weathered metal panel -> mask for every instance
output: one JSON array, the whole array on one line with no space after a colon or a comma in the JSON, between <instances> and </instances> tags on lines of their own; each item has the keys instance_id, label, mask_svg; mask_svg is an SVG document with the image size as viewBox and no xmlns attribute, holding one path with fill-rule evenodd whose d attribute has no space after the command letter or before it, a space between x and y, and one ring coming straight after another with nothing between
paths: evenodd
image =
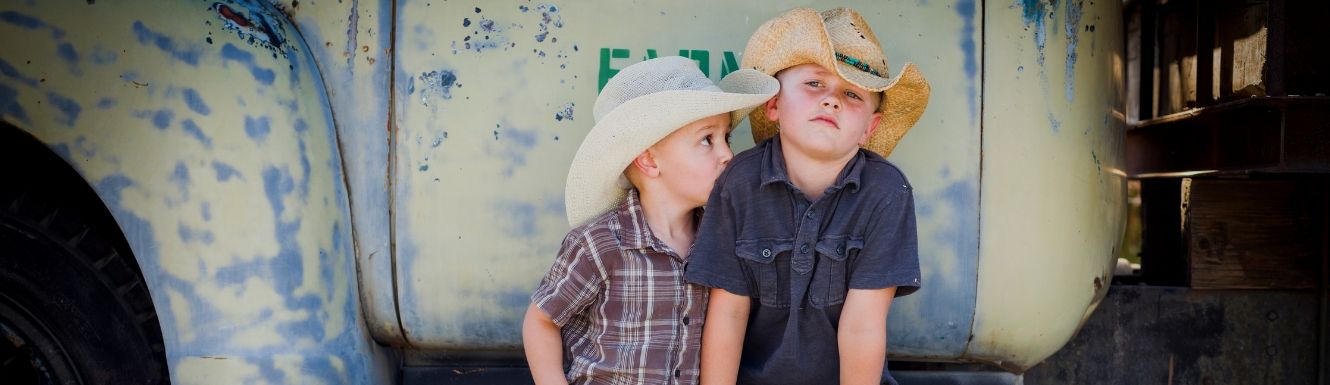
<instances>
[{"instance_id":1,"label":"weathered metal panel","mask_svg":"<svg viewBox=\"0 0 1330 385\"><path fill-rule=\"evenodd\" d=\"M0 3L0 117L29 132L55 150L86 178L114 215L142 269L160 319L172 383L384 383L392 380L396 368L368 335L357 296L348 204L329 103L308 46L280 12L268 5L243 1L111 2L42 2Z\"/></svg>"},{"instance_id":2,"label":"weathered metal panel","mask_svg":"<svg viewBox=\"0 0 1330 385\"><path fill-rule=\"evenodd\" d=\"M985 41L983 169L978 298L968 359L990 362L1017 371L1030 367L1063 346L1102 297L1111 277L1125 221L1125 186L1122 107L1121 4L1117 1L1027 1L985 3Z\"/></svg>"},{"instance_id":3,"label":"weathered metal panel","mask_svg":"<svg viewBox=\"0 0 1330 385\"><path fill-rule=\"evenodd\" d=\"M822 9L847 5L861 11L885 46L892 70L908 62L917 63L933 85L932 101L922 119L890 158L907 173L916 191L924 290L894 302L890 323L890 353L897 358L955 359L964 353L974 306L979 245L980 41L981 21L977 1L899 1L804 2L800 1L719 3L695 1L646 5L613 1L553 3L412 1L398 3L395 81L396 162L395 222L402 324L411 344L429 349L484 349L518 353L520 319L532 289L549 266L567 229L563 204L564 179L573 154L593 123L590 112L599 85L615 71L651 55L686 55L698 61L713 80L736 68L749 35L760 23L797 5ZM736 150L753 146L746 122L735 132Z\"/></svg>"},{"instance_id":4,"label":"weathered metal panel","mask_svg":"<svg viewBox=\"0 0 1330 385\"><path fill-rule=\"evenodd\" d=\"M360 294L367 322L374 337L383 343L400 344L405 342L399 326L393 282L390 215L389 144L389 79L391 62L392 1L313 1L281 0L277 5L287 11L307 41L322 75L334 114L348 187L360 285Z\"/></svg>"}]
</instances>

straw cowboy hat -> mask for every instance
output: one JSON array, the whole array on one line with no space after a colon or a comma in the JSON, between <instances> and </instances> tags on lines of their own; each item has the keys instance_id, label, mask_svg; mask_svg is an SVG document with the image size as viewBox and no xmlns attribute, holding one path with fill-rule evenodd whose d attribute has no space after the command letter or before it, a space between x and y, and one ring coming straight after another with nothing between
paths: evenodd
<instances>
[{"instance_id":1,"label":"straw cowboy hat","mask_svg":"<svg viewBox=\"0 0 1330 385\"><path fill-rule=\"evenodd\" d=\"M923 76L912 63L907 63L895 78L889 77L887 61L877 38L857 11L847 8L839 8L821 12L806 8L796 8L768 21L759 27L750 39L743 53L742 68L752 68L770 75L797 65L813 63L829 69L834 68L841 78L872 92L883 92L883 97L878 109L883 115L875 132L862 147L878 153L884 157L888 156L904 134L916 123L925 110L931 89ZM779 129L777 123L767 119L764 109L752 110L750 122L754 139L758 143L775 135Z\"/></svg>"},{"instance_id":2,"label":"straw cowboy hat","mask_svg":"<svg viewBox=\"0 0 1330 385\"><path fill-rule=\"evenodd\" d=\"M573 159L566 182L565 200L568 222L574 227L580 226L618 205L626 196L630 184L622 174L636 156L677 129L697 120L722 113L730 113L732 129L752 109L770 99L779 90L779 83L772 77L750 69L742 69L729 74L716 85L704 75L693 60L676 56L647 60L626 67L609 80L597 98L594 107L595 124L581 144Z\"/></svg>"}]
</instances>

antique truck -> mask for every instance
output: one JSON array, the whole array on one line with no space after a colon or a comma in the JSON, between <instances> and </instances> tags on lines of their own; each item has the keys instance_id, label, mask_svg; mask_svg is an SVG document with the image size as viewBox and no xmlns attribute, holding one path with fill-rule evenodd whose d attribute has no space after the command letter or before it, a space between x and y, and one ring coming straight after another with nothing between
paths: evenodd
<instances>
[{"instance_id":1,"label":"antique truck","mask_svg":"<svg viewBox=\"0 0 1330 385\"><path fill-rule=\"evenodd\" d=\"M917 383L976 376L1008 384L1067 342L1105 293L1118 254L1125 210L1122 25L1119 1L973 0L658 2L405 1L305 0L56 1L8 0L0 4L0 333L5 383L411 383L442 379L475 383L525 381L519 324L530 293L551 261L567 228L563 206L564 176L579 142L592 125L590 109L600 87L619 69L648 57L679 55L691 58L714 80L738 68L746 40L758 24L792 7L854 7L862 12L885 45L893 72L909 61L921 68L934 90L924 117L890 157L915 185L923 290L895 302L889 317L889 355L898 380ZM947 363L983 364L990 372L929 371ZM735 134L735 152L753 145L745 122Z\"/></svg>"}]
</instances>

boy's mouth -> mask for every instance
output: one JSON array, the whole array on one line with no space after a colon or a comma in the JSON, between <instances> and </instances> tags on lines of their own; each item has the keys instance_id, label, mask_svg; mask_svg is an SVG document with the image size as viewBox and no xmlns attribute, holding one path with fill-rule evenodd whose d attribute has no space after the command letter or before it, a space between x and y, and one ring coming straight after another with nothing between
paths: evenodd
<instances>
[{"instance_id":1,"label":"boy's mouth","mask_svg":"<svg viewBox=\"0 0 1330 385\"><path fill-rule=\"evenodd\" d=\"M815 122L819 122L834 128L838 128L837 120L833 117L828 115L818 115L809 121Z\"/></svg>"}]
</instances>

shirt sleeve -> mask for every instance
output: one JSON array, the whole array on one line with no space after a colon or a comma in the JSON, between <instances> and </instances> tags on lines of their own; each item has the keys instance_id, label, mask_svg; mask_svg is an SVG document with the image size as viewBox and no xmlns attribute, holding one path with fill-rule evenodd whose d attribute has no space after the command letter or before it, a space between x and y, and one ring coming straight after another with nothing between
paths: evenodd
<instances>
[{"instance_id":1,"label":"shirt sleeve","mask_svg":"<svg viewBox=\"0 0 1330 385\"><path fill-rule=\"evenodd\" d=\"M912 189L907 185L892 192L885 205L880 205L865 237L864 247L860 252L858 257L852 264L850 272L849 287L853 289L875 289L891 287L897 287L895 295L898 297L914 293L920 286L920 271L918 257L918 243Z\"/></svg>"},{"instance_id":2,"label":"shirt sleeve","mask_svg":"<svg viewBox=\"0 0 1330 385\"><path fill-rule=\"evenodd\" d=\"M684 278L691 283L714 288L720 288L737 295L752 296L736 253L736 212L730 195L724 187L728 169L716 182L707 203L694 245L691 251Z\"/></svg>"},{"instance_id":3,"label":"shirt sleeve","mask_svg":"<svg viewBox=\"0 0 1330 385\"><path fill-rule=\"evenodd\" d=\"M559 253L552 266L544 277L531 297L532 303L547 313L555 324L561 327L588 308L605 286L608 276L594 244L587 233L573 232L566 236Z\"/></svg>"}]
</instances>

